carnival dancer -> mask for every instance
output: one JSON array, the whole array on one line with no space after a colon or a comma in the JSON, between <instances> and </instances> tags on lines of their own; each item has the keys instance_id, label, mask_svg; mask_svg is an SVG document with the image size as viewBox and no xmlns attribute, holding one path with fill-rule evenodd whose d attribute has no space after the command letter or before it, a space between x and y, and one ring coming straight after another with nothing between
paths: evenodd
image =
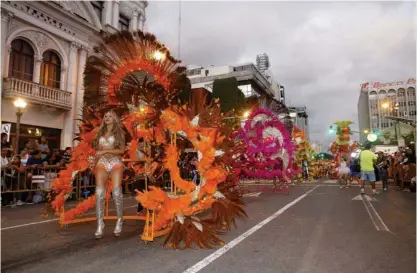
<instances>
[{"instance_id":1,"label":"carnival dancer","mask_svg":"<svg viewBox=\"0 0 417 273\"><path fill-rule=\"evenodd\" d=\"M348 188L350 183L349 182L349 176L350 170L348 166L347 168L347 164L345 160L346 159L342 159L342 162L340 163L339 172L339 180L341 185L340 188L343 188L343 184L341 183L345 182L345 187Z\"/></svg>"},{"instance_id":2,"label":"carnival dancer","mask_svg":"<svg viewBox=\"0 0 417 273\"><path fill-rule=\"evenodd\" d=\"M123 195L121 186L123 175L123 168L122 155L124 154L125 146L125 137L121 122L117 115L114 111L108 111L103 118L102 123L96 136L95 145L97 150L96 154L98 158L96 169L96 199L97 229L95 233L95 238L100 238L103 236L104 222L104 216L106 185L107 182L110 178L112 182L112 193L117 215L117 220L114 232L114 236L120 236L122 230L123 220Z\"/></svg>"}]
</instances>

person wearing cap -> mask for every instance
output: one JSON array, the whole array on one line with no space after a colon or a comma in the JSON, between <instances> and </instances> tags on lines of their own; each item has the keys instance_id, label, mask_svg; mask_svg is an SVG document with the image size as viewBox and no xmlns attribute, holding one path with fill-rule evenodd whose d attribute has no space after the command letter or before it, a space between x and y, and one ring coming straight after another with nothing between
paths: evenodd
<instances>
[{"instance_id":1,"label":"person wearing cap","mask_svg":"<svg viewBox=\"0 0 417 273\"><path fill-rule=\"evenodd\" d=\"M360 158L361 176L361 189L360 193L363 194L365 193L365 184L366 182L370 182L372 187L372 194L375 195L377 194L375 186L376 177L375 174L375 170L374 165L377 159L377 158L376 154L371 151L371 143L367 143L365 146L364 150L360 153L359 158Z\"/></svg>"}]
</instances>

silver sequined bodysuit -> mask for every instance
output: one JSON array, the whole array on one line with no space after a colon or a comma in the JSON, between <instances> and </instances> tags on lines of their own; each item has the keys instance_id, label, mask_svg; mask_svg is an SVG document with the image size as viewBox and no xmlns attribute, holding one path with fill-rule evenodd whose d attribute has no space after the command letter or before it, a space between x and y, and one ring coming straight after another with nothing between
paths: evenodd
<instances>
[{"instance_id":1,"label":"silver sequined bodysuit","mask_svg":"<svg viewBox=\"0 0 417 273\"><path fill-rule=\"evenodd\" d=\"M123 167L122 157L110 154L105 154L100 157L100 158L97 163L97 166L101 166L103 168L109 173L111 173L111 172L115 166L122 167ZM110 137L106 139L103 135L99 139L99 144L100 150L108 150L115 149L115 140L114 136L110 136Z\"/></svg>"}]
</instances>

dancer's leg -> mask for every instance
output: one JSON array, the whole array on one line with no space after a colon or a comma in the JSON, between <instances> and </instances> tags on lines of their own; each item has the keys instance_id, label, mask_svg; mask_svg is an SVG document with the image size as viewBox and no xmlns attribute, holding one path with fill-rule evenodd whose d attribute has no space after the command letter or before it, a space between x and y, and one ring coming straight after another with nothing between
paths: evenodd
<instances>
[{"instance_id":1,"label":"dancer's leg","mask_svg":"<svg viewBox=\"0 0 417 273\"><path fill-rule=\"evenodd\" d=\"M104 224L104 211L105 203L104 205L105 199L105 185L109 178L106 170L100 167L97 167L96 172L96 209L97 225L97 229L95 233L95 237L97 238L101 238L103 234Z\"/></svg>"},{"instance_id":2,"label":"dancer's leg","mask_svg":"<svg viewBox=\"0 0 417 273\"><path fill-rule=\"evenodd\" d=\"M111 176L113 187L112 193L113 195L113 200L115 205L117 217L117 220L116 225L114 231L114 235L116 236L120 236L122 230L123 220L123 196L121 184L122 184L123 172L123 168L120 168L114 167Z\"/></svg>"}]
</instances>

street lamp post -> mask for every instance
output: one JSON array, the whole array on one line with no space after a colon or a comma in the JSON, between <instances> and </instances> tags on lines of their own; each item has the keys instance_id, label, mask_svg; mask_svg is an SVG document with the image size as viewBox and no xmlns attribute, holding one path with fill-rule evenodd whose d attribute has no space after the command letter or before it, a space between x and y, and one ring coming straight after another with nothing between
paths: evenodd
<instances>
[{"instance_id":1,"label":"street lamp post","mask_svg":"<svg viewBox=\"0 0 417 273\"><path fill-rule=\"evenodd\" d=\"M18 151L19 147L20 127L20 121L23 114L23 110L27 105L26 101L20 98L17 98L13 103L16 108L16 114L17 118L16 127L16 137L15 154L17 154L19 150Z\"/></svg>"}]
</instances>

